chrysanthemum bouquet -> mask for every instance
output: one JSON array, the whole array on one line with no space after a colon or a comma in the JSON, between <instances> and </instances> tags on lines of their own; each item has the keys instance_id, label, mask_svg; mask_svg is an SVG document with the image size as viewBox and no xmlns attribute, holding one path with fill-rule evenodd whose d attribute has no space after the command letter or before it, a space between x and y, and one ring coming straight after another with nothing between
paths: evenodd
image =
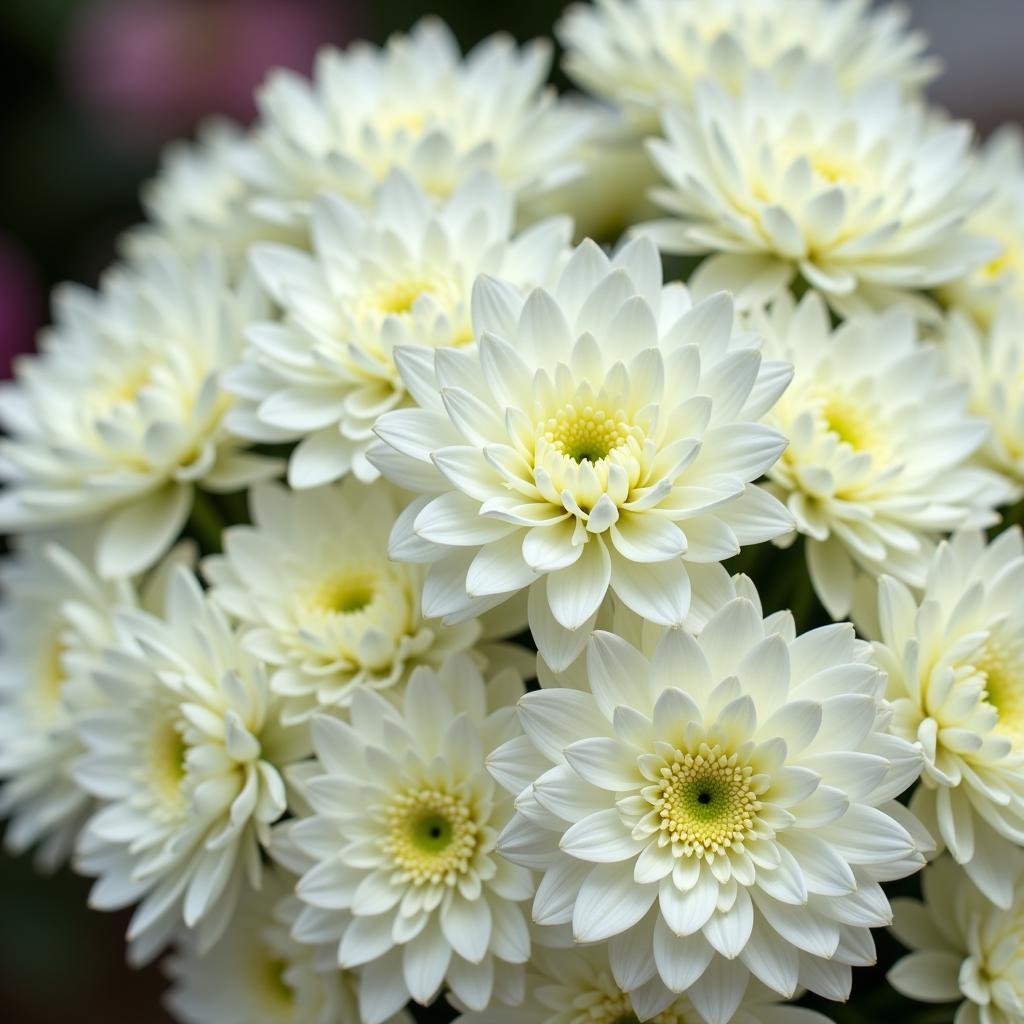
<instances>
[{"instance_id":1,"label":"chrysanthemum bouquet","mask_svg":"<svg viewBox=\"0 0 1024 1024\"><path fill-rule=\"evenodd\" d=\"M8 847L92 876L94 908L135 907L127 938L134 963L167 954L171 1011L186 1024L345 1024L454 1019L470 1024L821 1024L834 1000L836 1021L911 1019L925 1011L908 1000L947 1004L925 1021L1024 1022L1024 546L1011 509L1024 489L1024 149L1008 131L983 146L921 96L937 67L898 12L854 0L601 0L570 8L557 27L566 71L587 95L557 95L545 86L551 47L492 37L462 57L446 27L429 19L383 46L322 52L312 81L277 72L262 89L252 131L212 125L194 147L176 148L145 195L150 221L125 238L124 258L95 291L67 287L55 297L53 324L2 395L2 522L13 538L5 569L0 765Z\"/></svg>"}]
</instances>

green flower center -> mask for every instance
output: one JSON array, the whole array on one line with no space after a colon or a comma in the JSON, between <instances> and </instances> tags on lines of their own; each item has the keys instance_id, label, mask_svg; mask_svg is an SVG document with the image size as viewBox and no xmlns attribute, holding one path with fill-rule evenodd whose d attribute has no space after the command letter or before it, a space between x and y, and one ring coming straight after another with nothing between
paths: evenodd
<instances>
[{"instance_id":1,"label":"green flower center","mask_svg":"<svg viewBox=\"0 0 1024 1024\"><path fill-rule=\"evenodd\" d=\"M555 415L544 422L541 427L541 434L553 448L577 463L587 462L594 464L608 457L611 452L625 443L628 436L628 426L623 422L625 414L620 411L613 415L587 406L581 409L569 404L558 409Z\"/></svg>"}]
</instances>

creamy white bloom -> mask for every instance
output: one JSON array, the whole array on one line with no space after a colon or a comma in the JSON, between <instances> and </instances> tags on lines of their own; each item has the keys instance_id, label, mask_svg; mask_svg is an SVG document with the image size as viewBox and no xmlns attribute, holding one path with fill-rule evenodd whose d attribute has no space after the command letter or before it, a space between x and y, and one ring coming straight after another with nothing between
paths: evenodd
<instances>
[{"instance_id":1,"label":"creamy white bloom","mask_svg":"<svg viewBox=\"0 0 1024 1024\"><path fill-rule=\"evenodd\" d=\"M294 878L281 870L266 871L259 891L246 890L225 934L205 955L187 937L163 966L174 983L166 996L168 1007L182 1024L352 1024L358 1020L357 979L351 972L338 971L332 949L299 943L289 934L301 905L293 894ZM412 1024L410 1017L402 1011L388 1024Z\"/></svg>"},{"instance_id":2,"label":"creamy white bloom","mask_svg":"<svg viewBox=\"0 0 1024 1024\"><path fill-rule=\"evenodd\" d=\"M254 287L228 288L222 259L211 251L191 265L164 248L136 268L111 271L97 293L67 285L55 296L56 325L42 336L40 355L23 357L16 367L16 382L4 386L0 402L0 421L10 435L0 446L0 472L10 485L0 498L0 529L31 529L59 523L102 519L97 552L98 570L107 577L128 576L150 567L170 546L188 519L195 485L214 491L231 491L276 472L276 462L243 451L224 429L223 417L232 400L220 387L218 375L242 353L242 327L264 307Z\"/></svg>"},{"instance_id":3,"label":"creamy white bloom","mask_svg":"<svg viewBox=\"0 0 1024 1024\"><path fill-rule=\"evenodd\" d=\"M807 64L794 72L792 83L782 85L763 72L753 72L735 97L713 81L698 84L692 110L671 107L664 115L665 139L651 139L647 145L667 184L651 194L670 216L645 226L666 252L713 254L699 268L691 286L699 293L731 288L742 306L756 304L799 278L821 291L843 317L900 303L911 304L921 316L934 315L934 305L920 293L965 275L994 254L995 244L965 232L964 221L985 195L971 176L969 125L939 122L922 107L904 102L894 82L883 82L846 97L828 66Z\"/></svg>"},{"instance_id":4,"label":"creamy white bloom","mask_svg":"<svg viewBox=\"0 0 1024 1024\"><path fill-rule=\"evenodd\" d=\"M976 456L976 461L1002 475L1013 493L1010 500L1018 500L1024 488L1024 306L1010 300L1004 300L991 315L989 328L982 328L960 310L953 311L946 321L940 349L950 374L969 389L969 412L988 424L990 429L984 445Z\"/></svg>"},{"instance_id":5,"label":"creamy white bloom","mask_svg":"<svg viewBox=\"0 0 1024 1024\"><path fill-rule=\"evenodd\" d=\"M238 126L224 119L213 119L201 125L196 143L174 142L163 153L158 175L142 189L142 202L150 222L129 230L124 240L125 251L134 259L143 259L156 248L168 244L187 260L194 260L211 248L217 248L224 256L233 277L237 277L245 270L250 246L256 241L299 240L302 233L256 216L251 210L252 192L238 172L237 163L241 154L248 151L252 143Z\"/></svg>"},{"instance_id":6,"label":"creamy white bloom","mask_svg":"<svg viewBox=\"0 0 1024 1024\"><path fill-rule=\"evenodd\" d=\"M907 12L890 5L869 10L868 0L666 0L598 0L593 4L573 4L556 29L566 50L565 69L582 87L624 108L635 124L647 133L658 131L658 113L668 105L692 106L697 81L711 78L730 91L740 90L746 74L755 67L784 78L800 60L808 58L834 67L840 89L847 94L876 81L895 80L908 89L916 89L937 73L937 62L925 56L926 39L921 33L906 31Z\"/></svg>"},{"instance_id":7,"label":"creamy white bloom","mask_svg":"<svg viewBox=\"0 0 1024 1024\"><path fill-rule=\"evenodd\" d=\"M1024 843L1024 606L1024 546L1019 529L1013 527L986 546L983 535L965 532L938 547L920 601L902 584L886 576L880 581L879 606L880 639L875 645L875 660L888 674L889 696L894 707L892 733L920 745L925 759L921 782L910 805L991 901L1009 908L1013 895L1013 850Z\"/></svg>"},{"instance_id":8,"label":"creamy white bloom","mask_svg":"<svg viewBox=\"0 0 1024 1024\"><path fill-rule=\"evenodd\" d=\"M272 667L271 688L283 698L284 721L302 719L323 706L346 707L359 686L398 691L418 665L438 667L451 652L468 651L493 635L520 632L526 625L525 613L502 623L470 620L448 628L423 616L420 608L423 568L391 561L387 554L388 534L403 505L397 492L384 480L367 487L350 478L339 485L296 493L268 483L249 492L253 526L233 526L224 531L224 555L209 557L202 568L212 585L212 599L243 626L242 644ZM515 657L525 669L531 658L524 649L489 644L479 651L499 660Z\"/></svg>"},{"instance_id":9,"label":"creamy white bloom","mask_svg":"<svg viewBox=\"0 0 1024 1024\"><path fill-rule=\"evenodd\" d=\"M768 312L751 321L765 337L765 355L794 363L794 380L765 419L788 438L788 447L768 473L773 489L787 504L805 541L809 571L817 594L835 619L850 613L856 569L875 577L884 572L921 587L939 534L958 528L987 526L997 521L995 508L1011 499L1010 489L1000 476L971 462L989 432L985 421L968 417L966 389L943 370L941 352L919 341L914 321L907 311L893 310L877 316L854 318L833 331L824 301L812 291L795 307L788 297L779 298Z\"/></svg>"},{"instance_id":10,"label":"creamy white bloom","mask_svg":"<svg viewBox=\"0 0 1024 1024\"><path fill-rule=\"evenodd\" d=\"M545 84L551 61L551 44L538 40L519 49L509 35L491 35L463 58L451 31L437 18L426 18L406 34L394 34L382 49L360 42L343 51L324 49L317 59L313 82L287 71L275 71L257 96L261 117L256 127L253 150L240 161L240 168L256 194L256 212L283 223L306 224L312 199L321 192L337 193L356 202L367 202L376 184L397 168L404 170L432 196L447 197L477 169L488 169L524 203L575 175L574 150L590 129L587 111L559 98Z\"/></svg>"},{"instance_id":11,"label":"creamy white bloom","mask_svg":"<svg viewBox=\"0 0 1024 1024\"><path fill-rule=\"evenodd\" d=\"M922 880L924 903L909 899L893 900L893 932L912 952L889 970L888 981L902 994L925 1003L962 1001L956 1012L954 1024L1017 1024L1024 1019L1024 866L1017 851L1013 867L1015 897L1010 909L995 908L964 876L951 860L944 857L925 869Z\"/></svg>"},{"instance_id":12,"label":"creamy white bloom","mask_svg":"<svg viewBox=\"0 0 1024 1024\"><path fill-rule=\"evenodd\" d=\"M240 436L262 441L302 440L289 462L289 483L294 487L316 486L351 472L367 482L379 474L365 459L377 418L387 410L412 404L395 364L395 350L406 345L433 349L469 347L474 339L470 318L471 289L478 273L504 276L521 291L549 281L566 252L571 226L564 218L548 220L513 238L513 200L488 173L476 174L439 207L404 173L394 172L378 189L371 209L365 211L334 195L318 198L312 213L312 254L278 246L257 246L253 253L253 266L285 314L284 321L254 325L248 332L250 346L243 364L226 377L226 385L243 399L227 421Z\"/></svg>"},{"instance_id":13,"label":"creamy white bloom","mask_svg":"<svg viewBox=\"0 0 1024 1024\"><path fill-rule=\"evenodd\" d=\"M58 537L26 537L19 540L12 556L0 566L4 601L0 609L0 778L5 780L0 793L0 816L10 819L5 830L5 846L16 855L39 843L38 863L49 870L63 863L92 808L92 799L72 779L71 764L83 751L72 721L72 709L88 698L88 681L82 679L103 648L113 641L112 613L115 606L136 604L136 589L126 581L101 581L82 560L90 557L93 538L88 530Z\"/></svg>"},{"instance_id":14,"label":"creamy white bloom","mask_svg":"<svg viewBox=\"0 0 1024 1024\"><path fill-rule=\"evenodd\" d=\"M546 949L535 945L527 975L527 997L519 1007L493 1007L481 1013L467 1012L457 1018L456 1024L629 1024L641 1020L654 1024L703 1024L704 1020L687 997L670 991L656 977L630 994L619 988L610 966L607 946L597 945L565 949ZM812 1010L781 1005L781 997L754 981L749 985L735 1014L731 1019L732 1024L829 1024L828 1018Z\"/></svg>"},{"instance_id":15,"label":"creamy white bloom","mask_svg":"<svg viewBox=\"0 0 1024 1024\"><path fill-rule=\"evenodd\" d=\"M435 354L401 350L397 357L403 380L422 408L386 413L376 430L389 447L375 447L371 458L398 485L425 492L397 521L391 546L394 557L431 562L424 585L423 611L455 622L533 585L544 588L554 618L568 630L587 626L610 589L637 614L664 625L683 621L692 599L687 563L714 562L789 530L792 520L776 500L752 483L776 461L785 444L778 431L755 422L771 408L790 377L789 365L762 360L758 338L735 331L732 301L722 294L693 307L683 285L662 286L660 259L651 241L639 238L610 259L589 240L576 249L552 291L535 289L526 300L509 282L483 277L475 286L473 328L479 342L477 351L440 350Z\"/></svg>"},{"instance_id":16,"label":"creamy white bloom","mask_svg":"<svg viewBox=\"0 0 1024 1024\"><path fill-rule=\"evenodd\" d=\"M427 1005L446 984L465 1006L481 1011L493 1001L518 1002L523 996L523 967L531 951L523 902L534 893L530 872L507 863L495 853L496 837L511 815L512 801L489 778L483 760L495 747L519 733L513 703L524 687L513 671L498 674L487 686L469 658L453 656L439 672L422 667L413 674L399 708L365 687L352 696L351 724L323 715L312 720L313 743L324 773L305 780L303 790L314 815L284 826L288 843L317 864L301 878L296 892L307 905L297 919L294 935L301 941L336 942L339 966L360 969L360 1008L364 1024L380 1024L410 998Z\"/></svg>"},{"instance_id":17,"label":"creamy white bloom","mask_svg":"<svg viewBox=\"0 0 1024 1024\"><path fill-rule=\"evenodd\" d=\"M789 614L764 623L758 603L740 596L711 616L697 639L682 629L667 630L649 659L613 633L595 632L586 651L591 693L559 688L527 694L517 705L525 736L505 744L488 759L492 775L517 795L517 813L499 840L499 850L515 863L544 872L532 909L535 921L544 926L570 924L577 943L608 942L612 969L619 987L632 992L658 975L666 988L686 996L709 1024L726 1024L740 1005L750 974L785 998L800 986L834 1000L848 997L852 966L873 963L875 956L869 928L889 922L889 905L880 883L918 870L928 836L894 798L918 777L921 756L911 744L886 733L891 714L883 699L885 676L869 663L871 649L844 623L796 636Z\"/></svg>"},{"instance_id":18,"label":"creamy white bloom","mask_svg":"<svg viewBox=\"0 0 1024 1024\"><path fill-rule=\"evenodd\" d=\"M1019 304L1024 302L1024 139L1019 126L1003 127L993 134L980 149L973 174L978 184L988 190L988 198L968 221L968 229L994 242L997 247L992 259L963 279L955 280L939 291L943 301L970 314L984 327L989 325L1001 301L1006 298Z\"/></svg>"},{"instance_id":19,"label":"creamy white bloom","mask_svg":"<svg viewBox=\"0 0 1024 1024\"><path fill-rule=\"evenodd\" d=\"M101 803L80 837L75 868L97 878L89 902L98 909L116 909L141 900L128 928L132 959L143 962L160 951L182 921L195 932L200 951L206 951L226 928L245 882L258 888L261 876L261 850L269 841L269 827L285 812L287 800L281 769L309 755L308 730L282 728L264 667L244 650L221 613L206 599L192 573L180 568L170 578L164 619L133 609L120 609L115 618L117 645L108 649L93 679L107 698L107 706L76 716L76 725L88 750L75 765L75 780Z\"/></svg>"}]
</instances>

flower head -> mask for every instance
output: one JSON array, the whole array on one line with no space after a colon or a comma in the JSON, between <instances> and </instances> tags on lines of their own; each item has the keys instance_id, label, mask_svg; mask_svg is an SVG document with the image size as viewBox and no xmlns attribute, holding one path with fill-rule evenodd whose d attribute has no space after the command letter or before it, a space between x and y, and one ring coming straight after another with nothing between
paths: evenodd
<instances>
[{"instance_id":1,"label":"flower head","mask_svg":"<svg viewBox=\"0 0 1024 1024\"><path fill-rule=\"evenodd\" d=\"M593 618L610 587L627 606L652 621L670 625L684 620L692 597L686 562L715 562L788 530L791 521L777 501L750 483L771 467L785 445L780 433L756 422L772 406L789 379L789 366L762 360L757 338L735 332L732 303L722 294L694 307L682 285L662 286L660 260L649 240L636 240L610 259L590 241L577 248L552 290L535 289L526 300L506 282L482 277L475 287L473 328L479 343L477 352L438 351L431 360L399 352L399 369L422 408L385 413L376 430L389 447L374 449L373 460L399 485L426 492L399 521L392 536L395 555L431 563L424 586L424 611L455 620L502 601L533 583L543 586L554 618L566 629L577 629Z\"/></svg>"},{"instance_id":2,"label":"flower head","mask_svg":"<svg viewBox=\"0 0 1024 1024\"><path fill-rule=\"evenodd\" d=\"M1018 852L1011 861L1015 899L1007 909L995 907L964 877L953 861L945 857L928 866L923 873L924 902L908 899L893 900L893 932L912 952L897 962L887 975L891 985L909 998L928 1003L963 1001L955 1014L956 1024L1014 1024L1024 1018L1024 865Z\"/></svg>"},{"instance_id":3,"label":"flower head","mask_svg":"<svg viewBox=\"0 0 1024 1024\"><path fill-rule=\"evenodd\" d=\"M253 151L240 165L257 195L257 211L279 222L305 224L311 201L318 193L331 192L361 203L368 200L377 184L396 168L404 170L430 195L446 198L477 169L488 169L523 202L572 176L574 150L589 130L590 117L543 87L550 63L550 44L538 41L519 49L508 35L491 36L463 58L451 31L436 18L421 20L408 35L393 35L382 49L360 42L345 51L326 49L319 55L312 83L289 71L276 71L257 96L261 114Z\"/></svg>"},{"instance_id":4,"label":"flower head","mask_svg":"<svg viewBox=\"0 0 1024 1024\"><path fill-rule=\"evenodd\" d=\"M657 132L659 111L670 105L692 106L697 81L712 78L730 91L739 91L749 70L758 68L784 78L802 58L833 66L842 93L854 92L871 83L888 79L914 90L934 76L937 63L923 54L927 42L921 33L906 31L907 13L891 5L868 11L868 0L711 0L598 0L593 4L573 4L558 26L558 35L567 49L566 70L582 87L625 108L633 121L646 130Z\"/></svg>"},{"instance_id":5,"label":"flower head","mask_svg":"<svg viewBox=\"0 0 1024 1024\"><path fill-rule=\"evenodd\" d=\"M243 364L227 377L227 385L243 399L227 421L240 436L271 441L302 439L289 463L289 483L294 487L312 487L351 472L366 482L379 475L366 459L376 420L383 412L412 403L395 363L395 350L406 345L428 350L471 347L470 297L474 279L483 272L501 275L521 291L550 280L565 254L571 225L562 218L548 220L513 238L512 199L489 174L480 173L462 185L439 207L402 172L394 172L377 190L372 208L365 212L342 198L326 196L316 201L312 217L313 254L276 246L257 246L252 259L261 278L285 313L284 321L255 325L248 333L251 345Z\"/></svg>"},{"instance_id":6,"label":"flower head","mask_svg":"<svg viewBox=\"0 0 1024 1024\"><path fill-rule=\"evenodd\" d=\"M87 824L77 850L76 868L98 878L91 895L92 906L110 910L141 900L128 930L134 960L146 960L159 952L182 922L195 931L201 951L207 950L226 927L245 883L258 888L261 876L261 850L269 841L269 827L285 812L287 800L281 769L308 756L308 731L283 727L264 669L242 646L219 611L206 599L190 572L180 569L171 576L164 619L136 610L120 610L116 618L117 645L107 650L94 681L108 699L105 707L77 717L76 723L87 749L74 768L77 782L99 801L99 810Z\"/></svg>"},{"instance_id":7,"label":"flower head","mask_svg":"<svg viewBox=\"0 0 1024 1024\"><path fill-rule=\"evenodd\" d=\"M778 292L799 277L821 292L842 316L910 303L920 315L934 315L934 307L918 293L965 275L993 255L994 244L966 233L962 223L985 195L969 175L970 130L965 124L938 123L919 106L904 103L894 82L881 83L847 97L840 91L831 68L808 64L794 72L792 82L784 85L763 73L752 73L735 97L711 81L698 85L692 110L671 107L664 116L665 139L650 140L649 149L667 184L652 194L670 216L645 226L666 252L710 253L691 284L698 293L731 288L742 305L752 305Z\"/></svg>"},{"instance_id":8,"label":"flower head","mask_svg":"<svg viewBox=\"0 0 1024 1024\"><path fill-rule=\"evenodd\" d=\"M785 998L801 985L829 998L846 998L852 966L874 962L869 928L889 921L888 903L879 883L911 873L922 865L923 831L893 799L917 778L921 758L910 743L889 736L884 675L868 663L870 649L846 623L795 636L791 615L763 622L759 605L739 596L712 615L697 638L681 629L667 629L649 658L615 635L597 631L586 652L590 692L556 688L528 694L518 704L525 737L506 743L488 761L495 778L518 795L515 816L499 840L499 850L513 862L544 872L533 906L534 920L543 926L570 924L577 943L608 941L615 980L629 992L657 974L667 989L685 994L709 1024L731 1021L752 975Z\"/></svg>"},{"instance_id":9,"label":"flower head","mask_svg":"<svg viewBox=\"0 0 1024 1024\"><path fill-rule=\"evenodd\" d=\"M796 308L788 298L779 298L770 312L752 320L766 338L765 354L794 363L794 380L765 419L790 441L786 451L769 471L773 489L786 503L806 541L810 577L820 598L835 619L850 614L856 568L875 577L884 571L914 586L922 585L939 534L956 528L988 526L997 520L995 509L1012 496L1003 478L970 462L988 433L984 420L967 417L965 389L943 371L941 352L919 341L911 315L901 310L848 321L833 332L825 304L816 293L808 293Z\"/></svg>"},{"instance_id":10,"label":"flower head","mask_svg":"<svg viewBox=\"0 0 1024 1024\"><path fill-rule=\"evenodd\" d=\"M963 533L942 544L934 556L920 600L894 578L882 577L879 596L879 639L875 646L875 659L888 675L888 692L893 708L892 733L920 745L925 757L921 783L911 805L989 899L1008 908L1013 895L1013 847L1024 843L1024 614L1019 597L1024 586L1024 546L1019 529L1013 527L986 545L981 534Z\"/></svg>"},{"instance_id":11,"label":"flower head","mask_svg":"<svg viewBox=\"0 0 1024 1024\"><path fill-rule=\"evenodd\" d=\"M519 731L510 701L522 693L522 682L511 672L498 675L486 686L470 659L456 655L437 673L421 667L413 675L398 708L367 688L357 691L351 703L351 724L323 716L312 720L313 742L324 774L307 779L303 788L314 815L284 827L289 843L316 864L300 880L297 893L307 905L297 919L295 935L303 941L336 941L339 966L361 969L360 1006L364 1024L379 1024L411 998L428 1004L445 982L465 1005L482 1011L492 1000L513 1001L521 991L523 963L529 958L530 940L522 904L533 892L529 873L504 861L495 853L496 836L511 815L511 799L493 784L483 764L487 753Z\"/></svg>"},{"instance_id":12,"label":"flower head","mask_svg":"<svg viewBox=\"0 0 1024 1024\"><path fill-rule=\"evenodd\" d=\"M211 251L191 265L165 248L134 268L111 271L97 294L70 285L57 294L55 327L43 336L40 354L19 361L16 382L5 389L0 416L10 436L2 443L3 475L10 483L0 502L0 528L21 530L104 517L98 540L97 563L102 576L130 576L151 566L169 548L188 518L194 485L213 490L233 490L276 471L276 462L244 452L224 429L223 418L232 401L220 388L219 373L241 354L241 328L263 307L253 287L228 288L222 259Z\"/></svg>"},{"instance_id":13,"label":"flower head","mask_svg":"<svg viewBox=\"0 0 1024 1024\"><path fill-rule=\"evenodd\" d=\"M295 493L267 483L249 492L253 526L233 526L224 532L224 555L207 558L202 568L211 583L213 600L242 625L242 643L271 667L271 688L283 698L285 721L302 718L325 706L346 707L359 686L398 692L418 665L438 667L449 653L469 650L485 637L485 625L474 619L448 628L423 616L420 607L423 568L391 561L386 550L389 531L401 508L398 494L386 481L367 486L350 479L340 485ZM525 618L507 623L506 631L515 633L525 625ZM500 659L506 650L496 645L485 650Z\"/></svg>"}]
</instances>

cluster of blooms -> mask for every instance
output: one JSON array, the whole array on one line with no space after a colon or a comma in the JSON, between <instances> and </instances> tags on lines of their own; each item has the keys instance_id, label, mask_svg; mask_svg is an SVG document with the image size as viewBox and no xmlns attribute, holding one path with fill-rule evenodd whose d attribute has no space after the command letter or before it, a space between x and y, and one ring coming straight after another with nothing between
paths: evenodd
<instances>
[{"instance_id":1,"label":"cluster of blooms","mask_svg":"<svg viewBox=\"0 0 1024 1024\"><path fill-rule=\"evenodd\" d=\"M982 147L922 98L937 67L899 13L858 0L599 0L570 8L557 28L568 74L589 96L559 96L545 86L552 47L492 37L463 57L446 27L429 19L383 46L323 51L311 81L279 72L262 89L252 130L213 124L194 146L176 146L145 198L148 216L99 290L61 290L51 327L2 393L0 525L13 536L1 577L0 800L9 848L92 876L94 908L135 907L127 935L133 963L167 954L170 1011L185 1024L409 1024L411 1004L444 1006L464 1024L823 1024L822 1007L850 997L857 968L877 962L872 929L889 926L911 953L890 966L891 998L960 1003L957 1024L1024 1022L1024 543L1011 510L1024 488L1024 148L1009 131ZM890 898L893 882L923 871L923 901Z\"/></svg>"}]
</instances>

